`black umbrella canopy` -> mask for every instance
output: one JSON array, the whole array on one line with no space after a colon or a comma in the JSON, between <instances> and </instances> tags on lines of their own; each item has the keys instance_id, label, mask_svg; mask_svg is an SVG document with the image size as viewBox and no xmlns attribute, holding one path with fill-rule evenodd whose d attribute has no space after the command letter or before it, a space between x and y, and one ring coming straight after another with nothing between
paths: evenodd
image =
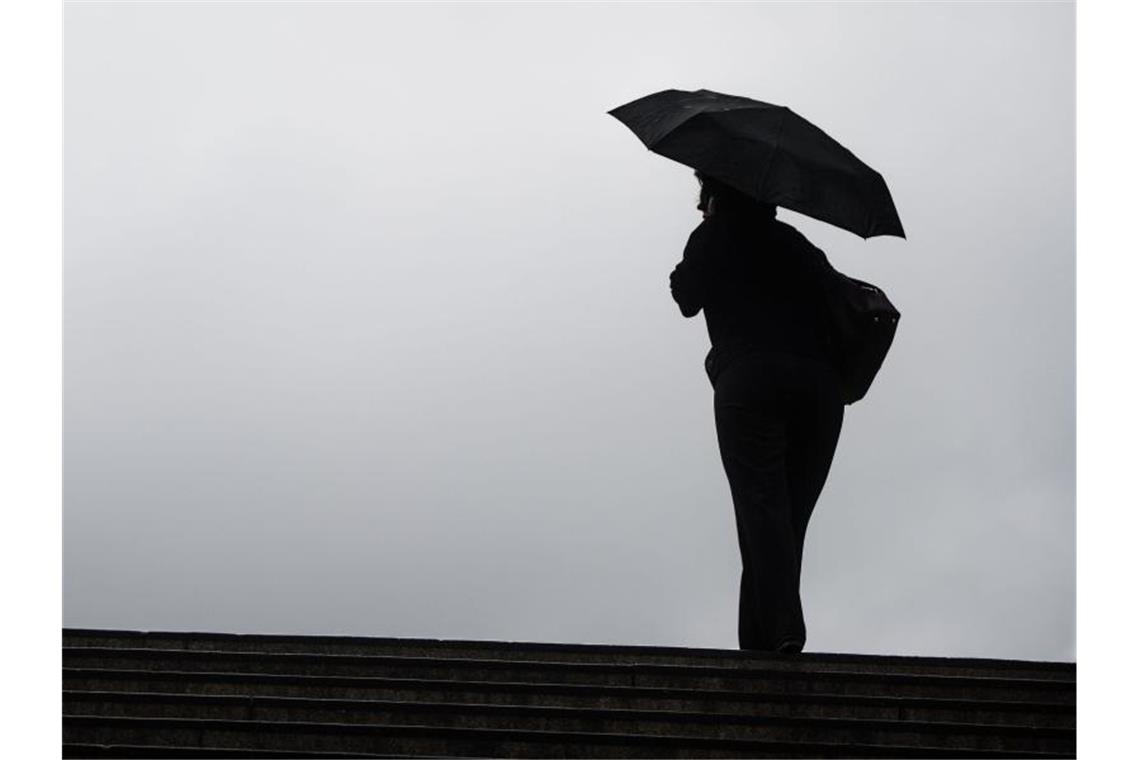
<instances>
[{"instance_id":1,"label":"black umbrella canopy","mask_svg":"<svg viewBox=\"0 0 1140 760\"><path fill-rule=\"evenodd\" d=\"M652 151L717 178L759 200L787 208L848 230L864 238L880 235L906 237L884 178L820 129L787 107L706 90L687 91L670 89L649 95L611 110L609 114L621 121Z\"/></svg>"}]
</instances>

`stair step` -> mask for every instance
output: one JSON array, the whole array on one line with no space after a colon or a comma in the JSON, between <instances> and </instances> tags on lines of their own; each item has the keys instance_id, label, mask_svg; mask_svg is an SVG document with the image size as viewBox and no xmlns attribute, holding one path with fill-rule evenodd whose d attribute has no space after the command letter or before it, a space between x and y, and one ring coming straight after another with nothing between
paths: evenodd
<instances>
[{"instance_id":1,"label":"stair step","mask_svg":"<svg viewBox=\"0 0 1140 760\"><path fill-rule=\"evenodd\" d=\"M64 743L62 750L63 758L258 758L310 758L314 760L337 759L410 758L444 760L455 760L447 756L325 752L236 748L217 748L151 745L93 744Z\"/></svg>"},{"instance_id":2,"label":"stair step","mask_svg":"<svg viewBox=\"0 0 1140 760\"><path fill-rule=\"evenodd\" d=\"M369 725L345 723L317 723L168 718L69 716L64 720L64 743L91 745L138 745L356 753L493 757L779 757L813 755L819 757L1072 757L1072 752L1027 751L907 745L880 745L855 739L848 741L797 741L630 734L410 725Z\"/></svg>"},{"instance_id":3,"label":"stair step","mask_svg":"<svg viewBox=\"0 0 1140 760\"><path fill-rule=\"evenodd\" d=\"M831 654L783 655L729 650L420 639L116 631L65 628L63 654L64 757L436 757L1076 757L1076 665L1071 663Z\"/></svg>"},{"instance_id":4,"label":"stair step","mask_svg":"<svg viewBox=\"0 0 1140 760\"><path fill-rule=\"evenodd\" d=\"M556 662L679 665L777 669L876 672L1041 679L1076 682L1076 664L989 659L808 653L793 656L733 650L591 644L571 644L329 636L290 636L286 635L117 631L85 629L63 629L64 647L100 647L241 652L364 655L394 655L403 657Z\"/></svg>"},{"instance_id":5,"label":"stair step","mask_svg":"<svg viewBox=\"0 0 1140 760\"><path fill-rule=\"evenodd\" d=\"M492 705L516 705L691 712L798 717L818 717L913 720L1034 726L1074 730L1076 721L1072 706L1048 702L1017 702L819 693L760 693L752 691L734 691L526 683L228 673L79 669L63 670L63 684L70 694L86 691L328 699L423 702L444 702Z\"/></svg>"},{"instance_id":6,"label":"stair step","mask_svg":"<svg viewBox=\"0 0 1140 760\"><path fill-rule=\"evenodd\" d=\"M570 732L592 734L635 734L656 736L801 741L857 742L893 746L901 744L974 749L1068 752L1075 751L1075 730L1050 728L926 721L744 715L706 712L657 711L455 703L431 703L332 699L270 698L105 692L64 692L64 715L187 718L240 721L435 726Z\"/></svg>"},{"instance_id":7,"label":"stair step","mask_svg":"<svg viewBox=\"0 0 1140 760\"><path fill-rule=\"evenodd\" d=\"M1070 703L1076 700L1072 683L1057 680L823 670L812 667L782 669L708 666L492 660L462 660L453 658L175 650L144 648L64 647L63 660L65 667L259 673L306 675L377 676L455 680L503 681L744 690L774 692L813 692L975 698L984 693L990 698Z\"/></svg>"}]
</instances>

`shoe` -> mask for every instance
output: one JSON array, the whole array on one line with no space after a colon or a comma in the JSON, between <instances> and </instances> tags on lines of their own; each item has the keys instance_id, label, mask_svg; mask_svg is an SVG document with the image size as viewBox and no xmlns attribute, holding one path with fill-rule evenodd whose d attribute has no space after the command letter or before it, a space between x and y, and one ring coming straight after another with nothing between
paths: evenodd
<instances>
[{"instance_id":1,"label":"shoe","mask_svg":"<svg viewBox=\"0 0 1140 760\"><path fill-rule=\"evenodd\" d=\"M777 652L781 654L797 654L801 652L803 648L803 642L795 640L783 640L777 648Z\"/></svg>"}]
</instances>

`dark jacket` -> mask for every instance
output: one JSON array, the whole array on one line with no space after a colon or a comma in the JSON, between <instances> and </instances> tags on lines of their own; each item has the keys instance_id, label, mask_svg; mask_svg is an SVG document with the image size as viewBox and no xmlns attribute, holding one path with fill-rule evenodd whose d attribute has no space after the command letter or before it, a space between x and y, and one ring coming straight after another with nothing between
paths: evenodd
<instances>
[{"instance_id":1,"label":"dark jacket","mask_svg":"<svg viewBox=\"0 0 1140 760\"><path fill-rule=\"evenodd\" d=\"M705 219L690 235L681 260L669 277L673 297L685 317L693 317L703 308L712 348L710 360L717 356L723 361L744 351L767 351L827 360L828 325L819 276L820 267L829 267L825 255L792 226L772 219L750 220L715 214Z\"/></svg>"}]
</instances>

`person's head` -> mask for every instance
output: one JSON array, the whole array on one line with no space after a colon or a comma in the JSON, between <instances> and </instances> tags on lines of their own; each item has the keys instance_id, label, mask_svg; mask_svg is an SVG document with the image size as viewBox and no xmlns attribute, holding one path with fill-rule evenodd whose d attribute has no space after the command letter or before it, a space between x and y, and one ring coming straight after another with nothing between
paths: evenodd
<instances>
[{"instance_id":1,"label":"person's head","mask_svg":"<svg viewBox=\"0 0 1140 760\"><path fill-rule=\"evenodd\" d=\"M759 201L729 185L698 170L695 175L700 185L700 194L697 207L707 217L715 214L743 221L760 222L769 221L775 217L776 209L775 205Z\"/></svg>"}]
</instances>

